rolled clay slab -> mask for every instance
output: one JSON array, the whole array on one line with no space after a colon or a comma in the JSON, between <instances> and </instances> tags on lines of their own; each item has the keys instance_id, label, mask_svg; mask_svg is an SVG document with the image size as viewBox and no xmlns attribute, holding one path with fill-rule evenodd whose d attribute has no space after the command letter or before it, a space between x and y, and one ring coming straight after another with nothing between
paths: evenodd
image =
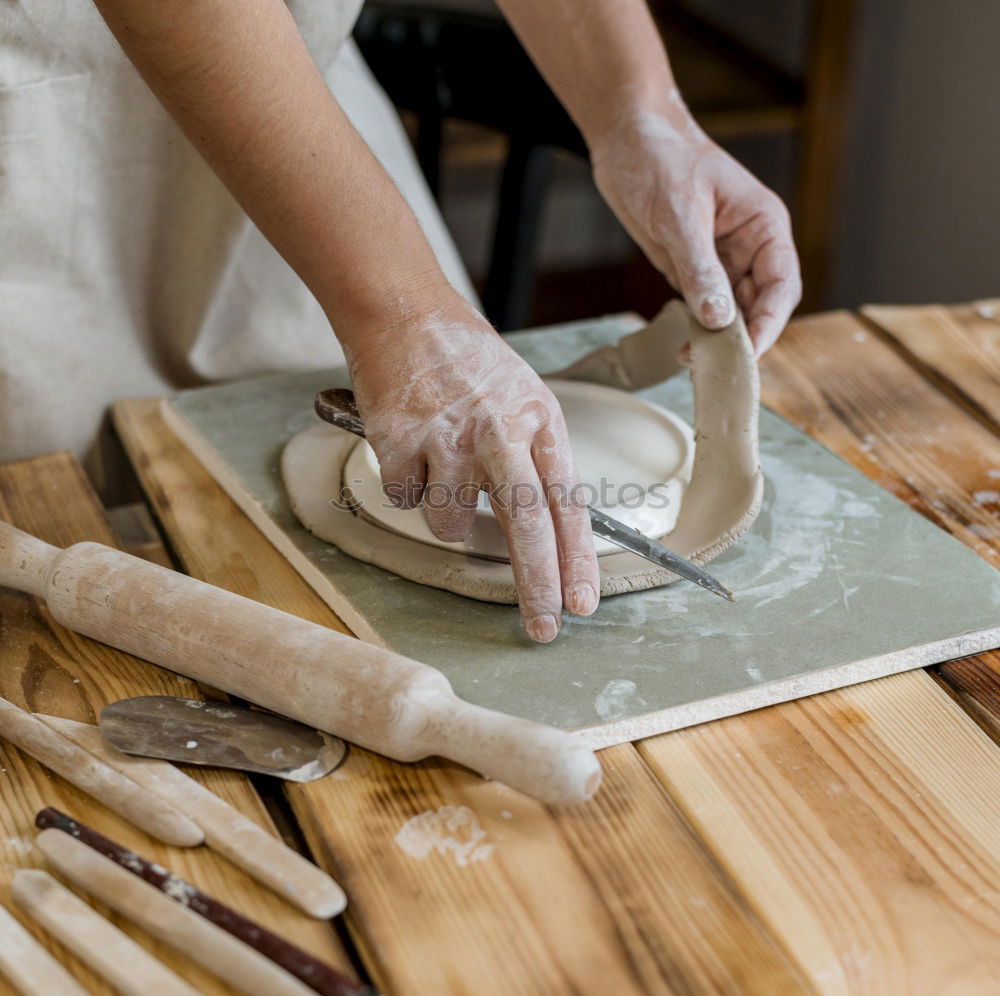
<instances>
[{"instance_id":1,"label":"rolled clay slab","mask_svg":"<svg viewBox=\"0 0 1000 996\"><path fill-rule=\"evenodd\" d=\"M759 390L756 362L742 317L722 331L704 331L681 302L671 302L645 329L625 337L616 347L605 346L554 375L559 379L586 380L629 391L650 386L682 369L676 355L685 342L691 342L691 372L695 405L694 432L696 443L691 473L673 530L658 538L674 551L700 565L714 559L752 525L759 511L763 488L757 437ZM307 529L350 555L416 582L481 600L510 604L518 602L510 563L432 545L398 534L330 499L342 493L345 466L358 444L351 434L324 422L290 439L282 455L282 474L292 508ZM642 590L675 582L678 577L629 552L618 552L599 557L602 596Z\"/></svg>"}]
</instances>

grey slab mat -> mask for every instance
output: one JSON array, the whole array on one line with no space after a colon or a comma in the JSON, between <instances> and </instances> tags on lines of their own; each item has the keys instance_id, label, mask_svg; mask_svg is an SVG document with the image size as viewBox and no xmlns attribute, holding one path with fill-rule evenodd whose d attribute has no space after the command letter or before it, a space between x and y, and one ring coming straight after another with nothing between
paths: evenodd
<instances>
[{"instance_id":1,"label":"grey slab mat","mask_svg":"<svg viewBox=\"0 0 1000 996\"><path fill-rule=\"evenodd\" d=\"M190 390L164 407L170 423L226 490L358 635L430 664L445 672L459 695L478 704L579 732L594 747L606 746L919 666L974 653L1000 645L1000 572L772 412L761 411L760 434L766 489L762 513L751 532L711 564L712 571L738 595L731 605L687 583L605 599L589 619L568 617L555 643L533 646L521 635L516 608L483 603L415 584L352 558L309 534L291 512L279 474L279 456L287 439L314 422L312 399L317 389L348 384L344 370L292 374ZM508 341L540 372L555 370L592 347L614 341L637 326L627 315L509 335ZM643 394L691 419L690 381L682 376Z\"/></svg>"}]
</instances>

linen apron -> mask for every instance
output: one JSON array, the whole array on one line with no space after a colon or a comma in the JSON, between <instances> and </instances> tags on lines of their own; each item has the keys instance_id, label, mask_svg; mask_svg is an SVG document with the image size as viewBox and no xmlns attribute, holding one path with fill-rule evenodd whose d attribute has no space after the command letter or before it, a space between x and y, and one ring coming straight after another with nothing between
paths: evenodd
<instances>
[{"instance_id":1,"label":"linen apron","mask_svg":"<svg viewBox=\"0 0 1000 996\"><path fill-rule=\"evenodd\" d=\"M75 451L99 486L114 490L107 437L107 405L121 397L161 395L183 386L340 363L344 355L321 308L298 277L267 242L145 86L89 0L15 0L0 7L0 462L60 449ZM399 121L349 37L362 0L289 0L288 6L325 81L413 208L448 278L460 293L475 301L474 292L422 177Z\"/></svg>"}]
</instances>

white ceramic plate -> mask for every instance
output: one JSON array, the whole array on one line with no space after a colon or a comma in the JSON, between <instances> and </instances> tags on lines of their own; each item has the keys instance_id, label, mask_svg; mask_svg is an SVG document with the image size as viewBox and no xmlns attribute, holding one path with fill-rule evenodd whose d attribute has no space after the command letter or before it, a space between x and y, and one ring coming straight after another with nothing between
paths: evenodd
<instances>
[{"instance_id":1,"label":"white ceramic plate","mask_svg":"<svg viewBox=\"0 0 1000 996\"><path fill-rule=\"evenodd\" d=\"M655 539L666 535L673 528L690 475L694 452L693 432L688 425L667 409L620 390L580 381L547 381L561 404L587 502ZM406 510L394 508L382 494L380 473L373 449L362 439L352 451L344 465L344 486L352 491L360 506L357 513L388 529L425 544L490 559L509 560L506 541L485 494L481 493L471 536L461 543L445 543L431 534L422 508ZM599 538L596 542L598 556L620 549Z\"/></svg>"}]
</instances>

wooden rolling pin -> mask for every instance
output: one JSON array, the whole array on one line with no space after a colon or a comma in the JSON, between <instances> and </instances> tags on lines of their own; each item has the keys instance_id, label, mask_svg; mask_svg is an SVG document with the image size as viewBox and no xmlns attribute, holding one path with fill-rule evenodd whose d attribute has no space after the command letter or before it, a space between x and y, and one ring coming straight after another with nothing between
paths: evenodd
<instances>
[{"instance_id":1,"label":"wooden rolling pin","mask_svg":"<svg viewBox=\"0 0 1000 996\"><path fill-rule=\"evenodd\" d=\"M226 691L400 761L414 761L433 755L449 758L550 804L578 803L591 797L600 783L601 770L595 754L569 733L473 705L456 697L446 677L434 668L100 544L85 541L61 550L0 521L0 583L43 598L56 621L77 632Z\"/></svg>"}]
</instances>

